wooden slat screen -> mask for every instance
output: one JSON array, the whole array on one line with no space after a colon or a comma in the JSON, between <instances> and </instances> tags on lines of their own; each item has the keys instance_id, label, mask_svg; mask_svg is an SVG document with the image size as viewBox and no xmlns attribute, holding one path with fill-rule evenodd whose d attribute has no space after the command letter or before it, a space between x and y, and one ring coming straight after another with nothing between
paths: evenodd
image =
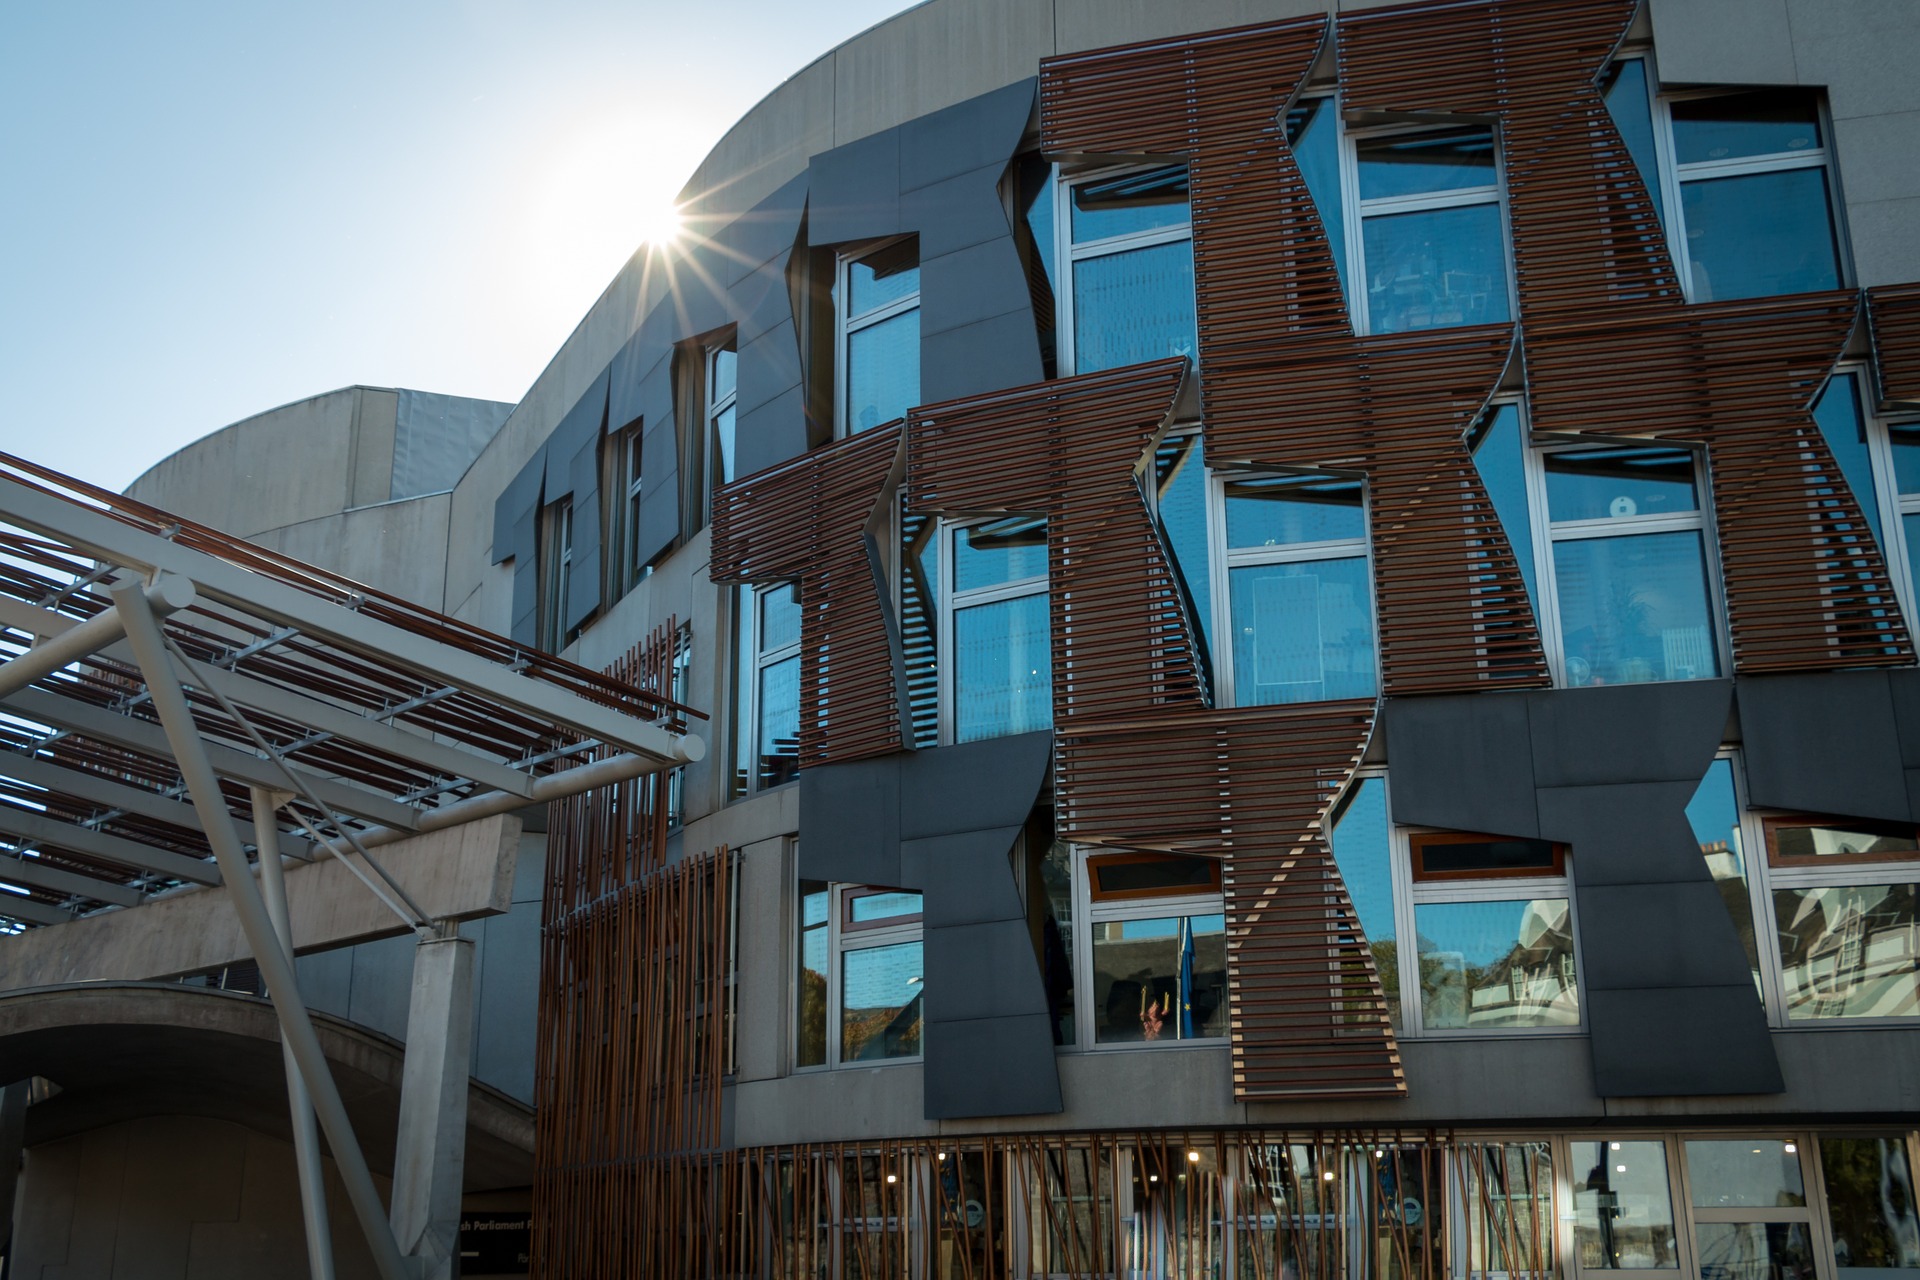
<instances>
[{"instance_id":1,"label":"wooden slat screen","mask_svg":"<svg viewBox=\"0 0 1920 1280\"><path fill-rule=\"evenodd\" d=\"M1881 400L1909 407L1920 405L1920 283L1870 287L1866 292Z\"/></svg>"}]
</instances>

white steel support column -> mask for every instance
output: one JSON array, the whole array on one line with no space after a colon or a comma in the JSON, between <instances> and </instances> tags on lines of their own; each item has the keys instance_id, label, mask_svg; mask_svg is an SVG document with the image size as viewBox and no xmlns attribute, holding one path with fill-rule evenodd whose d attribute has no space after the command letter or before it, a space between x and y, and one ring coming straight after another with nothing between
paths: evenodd
<instances>
[{"instance_id":1,"label":"white steel support column","mask_svg":"<svg viewBox=\"0 0 1920 1280\"><path fill-rule=\"evenodd\" d=\"M424 1280L449 1280L456 1274L473 1032L473 942L459 936L457 922L439 922L431 933L422 930L416 949L406 1041L392 1196L392 1226L404 1251L422 1260Z\"/></svg>"},{"instance_id":2,"label":"white steel support column","mask_svg":"<svg viewBox=\"0 0 1920 1280\"><path fill-rule=\"evenodd\" d=\"M283 1054L311 1280L334 1280L329 1219L317 1124L310 1096L289 1043L282 1033ZM293 959L293 938L282 860L278 851L275 812L290 796L254 785L250 790L263 896L268 915L289 961Z\"/></svg>"},{"instance_id":3,"label":"white steel support column","mask_svg":"<svg viewBox=\"0 0 1920 1280\"><path fill-rule=\"evenodd\" d=\"M139 585L112 592L124 620L127 638L148 686L148 691L220 869L228 896L259 966L284 1035L310 1091L317 1115L382 1280L417 1280L417 1268L397 1247L378 1193L299 991L292 965L281 948L188 703L168 660L163 635Z\"/></svg>"}]
</instances>

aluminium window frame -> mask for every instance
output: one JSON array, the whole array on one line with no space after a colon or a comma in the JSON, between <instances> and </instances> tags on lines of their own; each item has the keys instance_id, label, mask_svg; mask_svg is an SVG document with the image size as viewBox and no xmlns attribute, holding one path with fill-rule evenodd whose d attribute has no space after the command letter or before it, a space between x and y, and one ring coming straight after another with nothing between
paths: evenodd
<instances>
[{"instance_id":1,"label":"aluminium window frame","mask_svg":"<svg viewBox=\"0 0 1920 1280\"><path fill-rule=\"evenodd\" d=\"M895 245L917 237L911 233L865 241L840 251L835 256L833 294L834 348L833 385L833 437L841 440L857 433L848 421L849 353L852 338L858 333L908 312L920 309L924 290L917 288L912 293L856 315L851 312L851 272L854 265ZM922 264L916 253L916 271Z\"/></svg>"},{"instance_id":2,"label":"aluminium window frame","mask_svg":"<svg viewBox=\"0 0 1920 1280\"><path fill-rule=\"evenodd\" d=\"M1487 123L1494 154L1494 179L1492 184L1410 196L1362 200L1360 195L1358 149L1361 141L1384 137L1407 137L1467 128L1466 121L1439 122L1410 126L1399 123L1351 127L1335 112L1341 126L1339 135L1341 192L1348 272L1344 280L1351 283L1351 295L1347 300L1351 324L1357 337L1374 333L1366 267L1364 234L1366 218L1493 204L1497 211L1501 237L1508 319L1489 323L1516 323L1520 314L1508 198L1504 140L1497 123ZM1394 332L1428 332L1468 326L1450 325Z\"/></svg>"},{"instance_id":3,"label":"aluminium window frame","mask_svg":"<svg viewBox=\"0 0 1920 1280\"><path fill-rule=\"evenodd\" d=\"M1029 518L1045 523L1044 517L1025 517L1011 513L994 516L938 521L933 536L937 539L938 580L936 652L937 658L938 741L941 746L956 745L956 689L958 655L954 640L956 615L965 609L1040 595L1048 598L1049 626L1051 621L1050 572L960 592L955 591L956 540L963 530ZM1051 699L1052 680L1050 671L1049 695Z\"/></svg>"},{"instance_id":4,"label":"aluminium window frame","mask_svg":"<svg viewBox=\"0 0 1920 1280\"><path fill-rule=\"evenodd\" d=\"M800 657L804 642L798 634L792 642L769 650L762 645L763 597L785 587L798 593L798 584L789 581L754 585L741 585L734 593L734 647L735 715L733 723L733 780L727 785L730 800L741 801L794 784L797 778L764 786L760 781L759 758L759 692L763 671L789 659ZM751 732L743 735L740 727L751 726Z\"/></svg>"},{"instance_id":5,"label":"aluminium window frame","mask_svg":"<svg viewBox=\"0 0 1920 1280\"><path fill-rule=\"evenodd\" d=\"M1716 673L1694 679L1726 679L1732 669L1732 649L1725 599L1719 541L1712 511L1711 459L1698 447L1670 440L1626 439L1600 441L1528 443L1524 460L1528 506L1535 561L1535 613L1555 689L1580 688L1569 683L1560 613L1560 593L1553 552L1555 542L1691 531L1699 534L1709 618L1708 630L1716 665ZM1655 516L1609 517L1575 521L1553 522L1548 506L1546 459L1551 455L1641 448L1684 452L1692 458L1696 507L1692 512ZM1523 441L1534 440L1525 405L1520 405Z\"/></svg>"},{"instance_id":6,"label":"aluminium window frame","mask_svg":"<svg viewBox=\"0 0 1920 1280\"><path fill-rule=\"evenodd\" d=\"M702 390L700 420L702 424L702 443L701 527L711 524L714 488L739 477L726 475L719 435L719 419L724 413L735 408L737 401L737 356L732 335L703 347ZM715 396L715 371L721 354L734 354L736 358L735 383L724 396ZM736 415L734 444L737 450L737 419Z\"/></svg>"},{"instance_id":7,"label":"aluminium window frame","mask_svg":"<svg viewBox=\"0 0 1920 1280\"><path fill-rule=\"evenodd\" d=\"M1920 491L1904 495L1899 492L1894 463L1892 430L1903 428L1920 428L1920 413L1905 410L1888 413L1879 410L1877 370L1864 360L1844 360L1837 364L1823 394L1830 394L1835 380L1848 376L1854 389L1855 403L1866 427L1868 451L1875 489L1872 496L1878 508L1882 533L1880 548L1903 618L1911 629L1920 629L1920 599L1916 598L1914 571L1920 567L1920 547L1909 547L1905 531L1905 516L1920 516Z\"/></svg>"},{"instance_id":8,"label":"aluminium window frame","mask_svg":"<svg viewBox=\"0 0 1920 1280\"><path fill-rule=\"evenodd\" d=\"M536 559L538 598L536 621L537 647L556 655L578 638L580 627L567 627L564 620L571 588L574 553L574 516L572 495L568 494L546 505L541 514L539 543Z\"/></svg>"},{"instance_id":9,"label":"aluminium window frame","mask_svg":"<svg viewBox=\"0 0 1920 1280\"><path fill-rule=\"evenodd\" d=\"M787 917L794 931L788 950L790 973L788 1006L793 1022L786 1046L790 1075L831 1072L847 1068L889 1067L925 1063L924 1008L921 1053L911 1056L844 1061L842 1056L844 1007L842 986L844 979L844 952L870 950L909 943L921 943L923 968L925 956L923 914L902 918L901 922L850 930L844 925L849 897L876 892L919 892L827 881L827 917L825 925L827 942L825 1062L818 1064L799 1066L798 1055L801 1030L798 1019L801 972L801 882L796 851L793 874L788 878L792 895Z\"/></svg>"},{"instance_id":10,"label":"aluminium window frame","mask_svg":"<svg viewBox=\"0 0 1920 1280\"><path fill-rule=\"evenodd\" d=\"M1227 471L1206 469L1212 626L1215 706L1222 709L1239 707L1233 646L1234 627L1231 590L1232 570L1276 564L1358 559L1364 564L1367 605L1372 625L1375 697L1382 688L1379 605L1371 554L1371 493L1366 478L1327 472ZM1286 478L1292 475L1305 477L1322 476L1339 481L1351 480L1361 486L1361 517L1364 533L1359 539L1336 539L1249 548L1231 548L1227 541L1226 485L1265 478ZM1243 705L1309 705L1317 699L1299 703Z\"/></svg>"},{"instance_id":11,"label":"aluminium window frame","mask_svg":"<svg viewBox=\"0 0 1920 1280\"><path fill-rule=\"evenodd\" d=\"M607 601L617 601L641 582L650 572L650 566L640 563L637 553L643 482L642 422L637 420L604 438L603 447L607 452L603 489L606 513L603 553L608 570Z\"/></svg>"},{"instance_id":12,"label":"aluminium window frame","mask_svg":"<svg viewBox=\"0 0 1920 1280\"><path fill-rule=\"evenodd\" d=\"M1075 345L1075 265L1080 261L1180 242L1192 243L1191 195L1188 202L1189 217L1180 224L1076 243L1072 231L1073 189L1078 186L1165 168L1174 163L1187 168L1186 162L1169 160L1156 163L1133 163L1095 168L1069 173L1056 163L1053 173L1054 223L1054 258L1060 278L1052 283L1056 307L1055 325L1057 376L1068 377L1078 372ZM1197 370L1200 356L1197 336L1192 361Z\"/></svg>"}]
</instances>

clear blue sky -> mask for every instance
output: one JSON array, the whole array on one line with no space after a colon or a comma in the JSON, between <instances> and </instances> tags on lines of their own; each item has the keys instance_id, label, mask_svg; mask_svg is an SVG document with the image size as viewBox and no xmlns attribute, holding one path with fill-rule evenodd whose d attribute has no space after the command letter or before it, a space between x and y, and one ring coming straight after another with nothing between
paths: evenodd
<instances>
[{"instance_id":1,"label":"clear blue sky","mask_svg":"<svg viewBox=\"0 0 1920 1280\"><path fill-rule=\"evenodd\" d=\"M236 3L64 0L0 5L0 448L117 489L183 443L260 410L357 381L516 401L641 239L642 211L671 197L726 128L777 84L844 39L906 6L908 0L840 0L818 5L736 0L671 5L653 0L456 0Z\"/></svg>"}]
</instances>

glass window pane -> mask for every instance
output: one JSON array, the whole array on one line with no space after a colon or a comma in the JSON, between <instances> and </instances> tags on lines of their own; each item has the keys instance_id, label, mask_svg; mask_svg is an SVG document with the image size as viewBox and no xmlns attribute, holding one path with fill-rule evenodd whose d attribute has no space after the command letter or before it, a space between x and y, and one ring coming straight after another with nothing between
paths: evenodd
<instances>
[{"instance_id":1,"label":"glass window pane","mask_svg":"<svg viewBox=\"0 0 1920 1280\"><path fill-rule=\"evenodd\" d=\"M1908 514L1901 517L1902 532L1908 552L1909 574L1915 588L1916 594L1915 598L1920 599L1920 514Z\"/></svg>"},{"instance_id":2,"label":"glass window pane","mask_svg":"<svg viewBox=\"0 0 1920 1280\"><path fill-rule=\"evenodd\" d=\"M1902 884L1775 889L1773 898L1787 1007L1790 1019L1903 1016L1920 1015L1920 955L1916 955L1916 940L1920 940L1920 913L1916 913L1916 885Z\"/></svg>"},{"instance_id":3,"label":"glass window pane","mask_svg":"<svg viewBox=\"0 0 1920 1280\"><path fill-rule=\"evenodd\" d=\"M1473 447L1473 461L1514 554L1530 599L1538 599L1534 578L1535 566L1525 471L1526 444L1517 407L1509 403L1498 407Z\"/></svg>"},{"instance_id":4,"label":"glass window pane","mask_svg":"<svg viewBox=\"0 0 1920 1280\"><path fill-rule=\"evenodd\" d=\"M1066 841L1054 841L1039 862L1038 870L1041 889L1038 904L1043 915L1041 926L1042 970L1056 1046L1076 1044L1073 927L1072 849Z\"/></svg>"},{"instance_id":5,"label":"glass window pane","mask_svg":"<svg viewBox=\"0 0 1920 1280\"><path fill-rule=\"evenodd\" d=\"M800 658L796 656L768 666L761 671L758 702L758 787L769 787L792 780L797 774L800 687Z\"/></svg>"},{"instance_id":6,"label":"glass window pane","mask_svg":"<svg viewBox=\"0 0 1920 1280\"><path fill-rule=\"evenodd\" d=\"M1745 875L1739 813L1730 760L1716 760L1709 768L1685 811L1709 870L1747 956L1756 991L1762 991L1752 906Z\"/></svg>"},{"instance_id":7,"label":"glass window pane","mask_svg":"<svg viewBox=\"0 0 1920 1280\"><path fill-rule=\"evenodd\" d=\"M1776 825L1773 830L1775 854L1783 859L1845 858L1866 855L1916 852L1915 828L1909 824L1852 822L1797 825Z\"/></svg>"},{"instance_id":8,"label":"glass window pane","mask_svg":"<svg viewBox=\"0 0 1920 1280\"><path fill-rule=\"evenodd\" d=\"M709 395L709 404L718 404L734 394L737 383L737 371L738 357L736 352L722 349L712 353Z\"/></svg>"},{"instance_id":9,"label":"glass window pane","mask_svg":"<svg viewBox=\"0 0 1920 1280\"><path fill-rule=\"evenodd\" d=\"M1374 629L1365 558L1349 558L1236 568L1229 573L1233 634L1235 701L1243 706L1368 697L1376 693Z\"/></svg>"},{"instance_id":10,"label":"glass window pane","mask_svg":"<svg viewBox=\"0 0 1920 1280\"><path fill-rule=\"evenodd\" d=\"M1048 573L1046 521L1020 517L956 530L954 541L954 591L964 592L1043 577Z\"/></svg>"},{"instance_id":11,"label":"glass window pane","mask_svg":"<svg viewBox=\"0 0 1920 1280\"><path fill-rule=\"evenodd\" d=\"M1889 427L1889 433L1897 491L1903 494L1920 493L1920 424Z\"/></svg>"},{"instance_id":12,"label":"glass window pane","mask_svg":"<svg viewBox=\"0 0 1920 1280\"><path fill-rule=\"evenodd\" d=\"M763 591L759 594L760 619L760 649L762 653L770 653L799 642L801 633L801 610L796 600L793 584L783 584Z\"/></svg>"},{"instance_id":13,"label":"glass window pane","mask_svg":"<svg viewBox=\"0 0 1920 1280\"><path fill-rule=\"evenodd\" d=\"M1814 407L1815 420L1847 483L1847 487L1867 522L1875 543L1884 546L1883 533L1867 439L1866 422L1861 410L1858 378L1852 373L1842 373L1831 380Z\"/></svg>"},{"instance_id":14,"label":"glass window pane","mask_svg":"<svg viewBox=\"0 0 1920 1280\"><path fill-rule=\"evenodd\" d=\"M796 1034L796 1066L823 1066L826 1061L827 986L828 958L828 886L821 882L803 880L798 883L801 908L800 971L797 985Z\"/></svg>"},{"instance_id":15,"label":"glass window pane","mask_svg":"<svg viewBox=\"0 0 1920 1280\"><path fill-rule=\"evenodd\" d=\"M1920 1214L1916 1213L1915 1188L1903 1137L1892 1135L1883 1137L1821 1138L1819 1144L1838 1280L1916 1280L1920 1275Z\"/></svg>"},{"instance_id":16,"label":"glass window pane","mask_svg":"<svg viewBox=\"0 0 1920 1280\"><path fill-rule=\"evenodd\" d=\"M1453 208L1367 217L1363 225L1369 331L1378 334L1451 326L1499 323L1509 320L1506 263L1499 205L1490 203Z\"/></svg>"},{"instance_id":17,"label":"glass window pane","mask_svg":"<svg viewBox=\"0 0 1920 1280\"><path fill-rule=\"evenodd\" d=\"M1111 895L1142 896L1190 895L1195 893L1218 891L1218 862L1214 859L1166 855L1147 857L1124 855L1116 857L1098 857L1088 860L1092 891L1096 897Z\"/></svg>"},{"instance_id":18,"label":"glass window pane","mask_svg":"<svg viewBox=\"0 0 1920 1280\"><path fill-rule=\"evenodd\" d=\"M1183 956L1182 984L1184 997L1180 1012L1180 1038L1224 1038L1228 1031L1228 1016L1225 918L1223 914L1190 917L1187 922L1186 950Z\"/></svg>"},{"instance_id":19,"label":"glass window pane","mask_svg":"<svg viewBox=\"0 0 1920 1280\"><path fill-rule=\"evenodd\" d=\"M1579 1022L1576 968L1567 898L1422 904L1415 909L1423 1020L1429 1029L1571 1026Z\"/></svg>"},{"instance_id":20,"label":"glass window pane","mask_svg":"<svg viewBox=\"0 0 1920 1280\"><path fill-rule=\"evenodd\" d=\"M1464 1207L1468 1236L1469 1275L1546 1276L1554 1273L1554 1176L1550 1143L1536 1142L1470 1144L1465 1147L1466 1203Z\"/></svg>"},{"instance_id":21,"label":"glass window pane","mask_svg":"<svg viewBox=\"0 0 1920 1280\"><path fill-rule=\"evenodd\" d=\"M1607 449L1546 454L1544 462L1550 519L1557 522L1687 513L1699 510L1692 455L1686 451L1670 449Z\"/></svg>"},{"instance_id":22,"label":"glass window pane","mask_svg":"<svg viewBox=\"0 0 1920 1280\"><path fill-rule=\"evenodd\" d=\"M1390 1018L1396 1027L1400 1026L1401 1009L1390 848L1390 824L1386 801L1386 782L1380 778L1365 778L1355 786L1346 807L1333 825L1332 850L1386 995Z\"/></svg>"},{"instance_id":23,"label":"glass window pane","mask_svg":"<svg viewBox=\"0 0 1920 1280\"><path fill-rule=\"evenodd\" d=\"M956 743L1041 730L1051 726L1048 597L1044 592L954 611L955 674L953 680L954 736Z\"/></svg>"},{"instance_id":24,"label":"glass window pane","mask_svg":"<svg viewBox=\"0 0 1920 1280\"><path fill-rule=\"evenodd\" d=\"M1693 1204L1699 1208L1757 1208L1805 1206L1806 1200L1797 1146L1777 1139L1756 1139L1688 1141L1685 1146Z\"/></svg>"},{"instance_id":25,"label":"glass window pane","mask_svg":"<svg viewBox=\"0 0 1920 1280\"><path fill-rule=\"evenodd\" d=\"M1185 226L1189 220L1188 174L1184 165L1175 165L1076 184L1072 189L1071 234L1077 244L1158 229Z\"/></svg>"},{"instance_id":26,"label":"glass window pane","mask_svg":"<svg viewBox=\"0 0 1920 1280\"><path fill-rule=\"evenodd\" d=\"M921 1047L923 976L922 943L917 941L893 945L849 950L841 956L842 977L841 1062L848 1062L919 1056Z\"/></svg>"},{"instance_id":27,"label":"glass window pane","mask_svg":"<svg viewBox=\"0 0 1920 1280\"><path fill-rule=\"evenodd\" d=\"M920 320L917 307L849 334L847 341L847 368L846 429L855 434L904 416L919 400Z\"/></svg>"},{"instance_id":28,"label":"glass window pane","mask_svg":"<svg viewBox=\"0 0 1920 1280\"><path fill-rule=\"evenodd\" d=\"M1704 1280L1813 1280L1816 1272L1807 1224L1800 1222L1778 1223L1700 1223L1697 1227L1700 1272Z\"/></svg>"},{"instance_id":29,"label":"glass window pane","mask_svg":"<svg viewBox=\"0 0 1920 1280\"><path fill-rule=\"evenodd\" d=\"M1095 922L1092 931L1097 1043L1150 1042L1225 1036L1227 1019L1225 927L1224 915Z\"/></svg>"},{"instance_id":30,"label":"glass window pane","mask_svg":"<svg viewBox=\"0 0 1920 1280\"><path fill-rule=\"evenodd\" d=\"M1194 356L1197 348L1191 241L1182 241L1082 259L1073 264L1074 368L1080 374L1175 356Z\"/></svg>"},{"instance_id":31,"label":"glass window pane","mask_svg":"<svg viewBox=\"0 0 1920 1280\"><path fill-rule=\"evenodd\" d=\"M850 296L847 313L848 317L858 317L918 294L920 287L917 240L909 239L877 251L849 264L848 273Z\"/></svg>"},{"instance_id":32,"label":"glass window pane","mask_svg":"<svg viewBox=\"0 0 1920 1280\"><path fill-rule=\"evenodd\" d=\"M1670 103L1676 163L1683 164L1726 161L1747 157L1817 150L1822 144L1817 95L1805 90L1771 89L1713 97L1685 99Z\"/></svg>"},{"instance_id":33,"label":"glass window pane","mask_svg":"<svg viewBox=\"0 0 1920 1280\"><path fill-rule=\"evenodd\" d=\"M1700 534L1691 532L1561 541L1553 546L1561 629L1569 684L1576 687L1715 677L1718 673Z\"/></svg>"},{"instance_id":34,"label":"glass window pane","mask_svg":"<svg viewBox=\"0 0 1920 1280\"><path fill-rule=\"evenodd\" d=\"M1665 220L1656 158L1655 137L1644 60L1636 58L1615 62L1603 78L1603 95L1611 117L1626 146L1658 216Z\"/></svg>"},{"instance_id":35,"label":"glass window pane","mask_svg":"<svg viewBox=\"0 0 1920 1280\"><path fill-rule=\"evenodd\" d=\"M1681 189L1695 302L1740 299L1838 288L1841 279L1825 169L1802 168L1784 171L1686 182Z\"/></svg>"},{"instance_id":36,"label":"glass window pane","mask_svg":"<svg viewBox=\"0 0 1920 1280\"><path fill-rule=\"evenodd\" d=\"M1286 120L1287 138L1327 236L1344 291L1351 303L1351 286L1347 279L1345 232L1339 153L1339 130L1335 98L1323 97L1302 100L1289 110Z\"/></svg>"},{"instance_id":37,"label":"glass window pane","mask_svg":"<svg viewBox=\"0 0 1920 1280\"><path fill-rule=\"evenodd\" d=\"M1502 837L1432 837L1414 836L1416 878L1532 874L1543 875L1558 874L1556 852L1553 842L1537 839Z\"/></svg>"},{"instance_id":38,"label":"glass window pane","mask_svg":"<svg viewBox=\"0 0 1920 1280\"><path fill-rule=\"evenodd\" d=\"M1230 480L1224 485L1228 547L1238 548L1282 546L1324 541L1365 539L1367 533L1362 484L1358 481L1317 476L1282 476Z\"/></svg>"},{"instance_id":39,"label":"glass window pane","mask_svg":"<svg viewBox=\"0 0 1920 1280\"><path fill-rule=\"evenodd\" d=\"M1402 135L1361 138L1357 143L1359 195L1362 200L1398 198L1493 185L1497 179L1492 131L1482 128L1457 128Z\"/></svg>"},{"instance_id":40,"label":"glass window pane","mask_svg":"<svg viewBox=\"0 0 1920 1280\"><path fill-rule=\"evenodd\" d=\"M1176 437L1163 442L1156 454L1157 513L1206 656L1211 654L1212 636L1211 589L1206 481L1200 436ZM1203 658L1203 670L1210 670L1210 661Z\"/></svg>"},{"instance_id":41,"label":"glass window pane","mask_svg":"<svg viewBox=\"0 0 1920 1280\"><path fill-rule=\"evenodd\" d=\"M848 897L849 918L854 924L868 923L906 916L916 916L922 913L922 895L916 892L895 891L883 893L869 893Z\"/></svg>"},{"instance_id":42,"label":"glass window pane","mask_svg":"<svg viewBox=\"0 0 1920 1280\"><path fill-rule=\"evenodd\" d=\"M713 473L710 477L711 486L716 487L728 483L737 477L735 471L735 408L730 405L712 419L711 455L713 459Z\"/></svg>"},{"instance_id":43,"label":"glass window pane","mask_svg":"<svg viewBox=\"0 0 1920 1280\"><path fill-rule=\"evenodd\" d=\"M1573 1191L1575 1217L1574 1242L1581 1269L1675 1269L1679 1266L1665 1145L1658 1141L1602 1141L1570 1143L1570 1155L1575 1176Z\"/></svg>"}]
</instances>

